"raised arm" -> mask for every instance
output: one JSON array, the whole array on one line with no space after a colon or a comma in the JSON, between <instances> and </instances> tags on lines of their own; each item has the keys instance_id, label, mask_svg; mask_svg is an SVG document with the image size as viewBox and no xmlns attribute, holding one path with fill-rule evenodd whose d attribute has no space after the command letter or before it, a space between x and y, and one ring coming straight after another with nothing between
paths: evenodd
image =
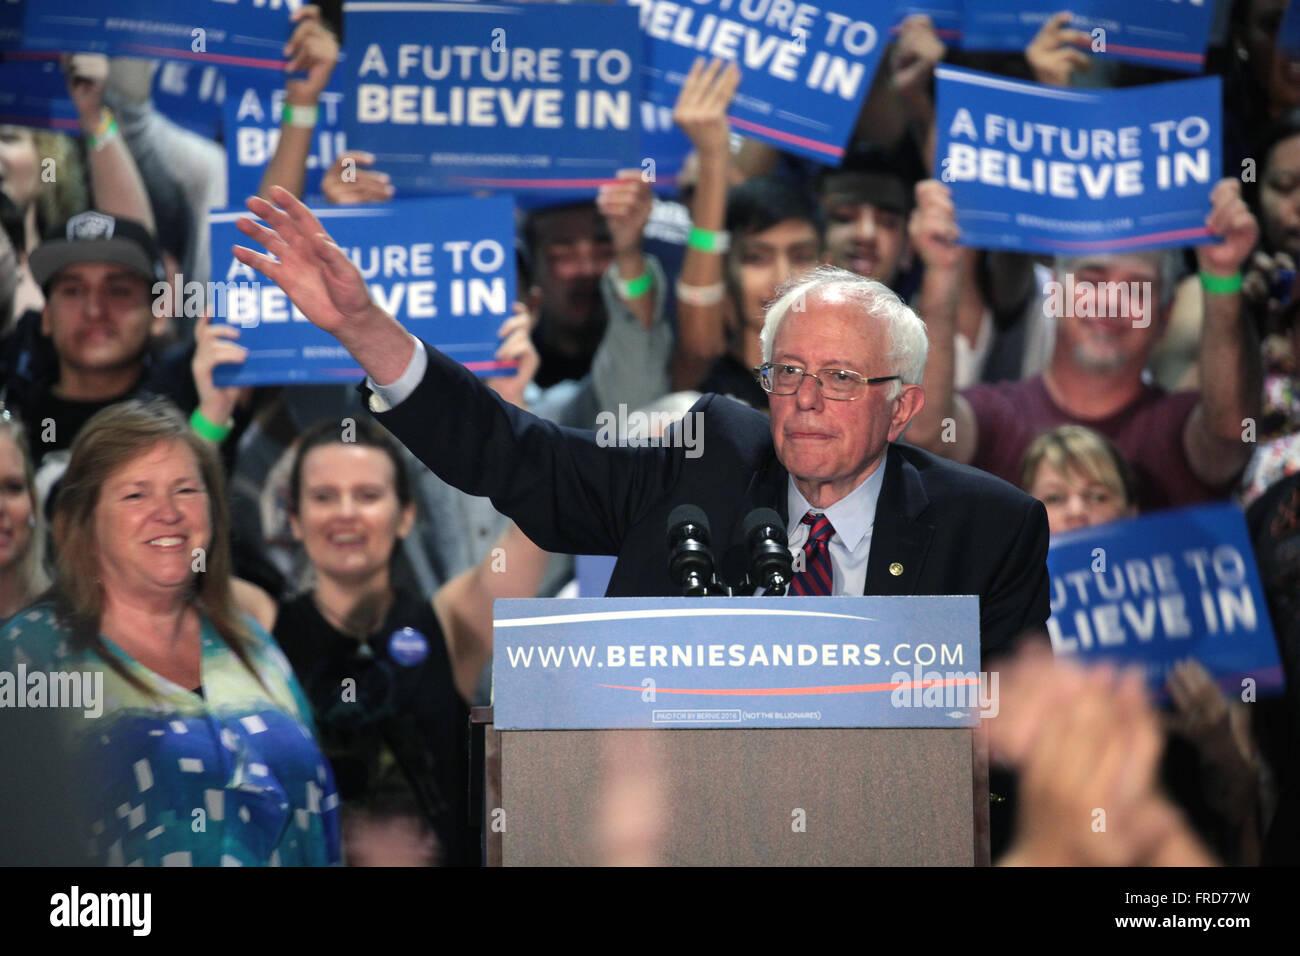
<instances>
[{"instance_id":1,"label":"raised arm","mask_svg":"<svg viewBox=\"0 0 1300 956\"><path fill-rule=\"evenodd\" d=\"M360 272L302 203L281 188L271 190L278 207L254 196L247 207L268 222L266 227L242 217L237 227L272 252L278 259L237 246L235 257L275 281L309 320L338 339L378 386L393 385L410 370L419 382L396 406L378 415L379 420L439 477L468 494L490 497L496 509L514 520L531 539L546 550L564 553L617 554L628 527L668 493L677 479L684 458L682 449L611 447L594 433L560 428L503 401L467 369L414 338L372 301ZM418 372L421 362L428 362L422 377Z\"/></svg>"},{"instance_id":2,"label":"raised arm","mask_svg":"<svg viewBox=\"0 0 1300 956\"><path fill-rule=\"evenodd\" d=\"M716 234L724 230L729 173L729 127L726 112L741 78L735 63L724 66L720 59L705 66L703 60L697 60L683 86L674 110L674 119L694 144L699 163L698 179L692 207L692 229ZM714 361L726 352L727 344L723 314L724 252L699 248L703 243L692 243L687 246L678 282L688 295L677 294L678 342L675 359L678 387L693 387L707 374Z\"/></svg>"},{"instance_id":3,"label":"raised arm","mask_svg":"<svg viewBox=\"0 0 1300 956\"><path fill-rule=\"evenodd\" d=\"M643 328L650 328L656 312L656 300L663 292L656 288L643 251L643 232L650 215L653 198L649 181L644 179L640 169L619 170L618 182L602 185L598 191L597 208L606 221L610 232L614 255L610 270L620 290L619 300Z\"/></svg>"},{"instance_id":4,"label":"raised arm","mask_svg":"<svg viewBox=\"0 0 1300 956\"><path fill-rule=\"evenodd\" d=\"M1199 359L1201 399L1189 417L1183 435L1184 449L1193 472L1205 483L1214 486L1229 482L1243 469L1255 446L1243 440L1248 420L1258 422L1261 398L1261 360L1257 331L1241 307L1241 269L1257 242L1258 225L1240 195L1240 182L1226 178L1216 185L1211 195L1212 209L1206 225L1213 234L1224 238L1222 243L1198 246L1197 257L1204 292L1205 311Z\"/></svg>"},{"instance_id":5,"label":"raised arm","mask_svg":"<svg viewBox=\"0 0 1300 956\"><path fill-rule=\"evenodd\" d=\"M916 186L916 203L909 225L910 240L925 266L918 306L919 315L926 324L929 348L922 382L926 397L924 408L912 422L904 436L907 441L932 452L963 463L970 463L976 449L976 421L969 403L955 391L955 355L956 313L966 257L964 249L956 245L959 232L949 188L936 180L926 180Z\"/></svg>"},{"instance_id":6,"label":"raised arm","mask_svg":"<svg viewBox=\"0 0 1300 956\"><path fill-rule=\"evenodd\" d=\"M83 134L86 138L90 181L96 209L114 216L138 221L156 235L156 227L148 193L137 166L112 113L104 104L104 91L108 73L108 61L105 56L94 54L65 55L63 63L69 93L77 109Z\"/></svg>"},{"instance_id":7,"label":"raised arm","mask_svg":"<svg viewBox=\"0 0 1300 956\"><path fill-rule=\"evenodd\" d=\"M890 57L890 83L908 130L921 154L926 168L932 168L935 144L935 118L934 103L931 91L934 67L946 56L947 49L938 36L929 17L925 15L911 15L904 19Z\"/></svg>"},{"instance_id":8,"label":"raised arm","mask_svg":"<svg viewBox=\"0 0 1300 956\"><path fill-rule=\"evenodd\" d=\"M282 119L276 150L266 168L258 192L266 199L272 186L278 185L300 197L304 192L307 161L310 155L320 95L328 83L339 54L338 41L321 19L319 6L309 5L294 11L291 18L296 26L283 52L289 59L285 72L306 72L306 80L288 80L285 89L285 115Z\"/></svg>"}]
</instances>

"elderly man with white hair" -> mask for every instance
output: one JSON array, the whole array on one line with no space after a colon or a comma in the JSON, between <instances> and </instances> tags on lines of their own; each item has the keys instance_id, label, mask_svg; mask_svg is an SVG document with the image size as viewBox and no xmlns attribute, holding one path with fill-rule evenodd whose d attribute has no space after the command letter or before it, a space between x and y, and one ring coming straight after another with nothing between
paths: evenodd
<instances>
[{"instance_id":1,"label":"elderly man with white hair","mask_svg":"<svg viewBox=\"0 0 1300 956\"><path fill-rule=\"evenodd\" d=\"M607 596L650 596L676 593L667 566L666 525L675 506L692 503L708 516L719 575L734 584L744 576L748 555L743 522L753 508L772 507L786 520L792 552L806 556L790 590L796 594L872 595L979 595L983 660L1005 651L1024 631L1040 629L1048 616L1047 521L1043 505L1001 480L897 441L925 403L922 379L928 342L922 321L888 287L844 270L822 267L788 284L770 309L761 335L764 363L754 371L770 398L771 417L715 394L704 395L692 408L697 448L674 441L675 428L657 445L603 442L596 433L558 427L502 401L467 370L411 335L373 301L360 274L305 206L283 190L274 190L274 204L254 197L247 206L268 224L239 219L239 228L277 258L239 247L236 256L280 285L305 316L341 341L369 375L370 406L382 423L441 478L469 494L487 496L540 547L555 552L618 555Z\"/></svg>"}]
</instances>

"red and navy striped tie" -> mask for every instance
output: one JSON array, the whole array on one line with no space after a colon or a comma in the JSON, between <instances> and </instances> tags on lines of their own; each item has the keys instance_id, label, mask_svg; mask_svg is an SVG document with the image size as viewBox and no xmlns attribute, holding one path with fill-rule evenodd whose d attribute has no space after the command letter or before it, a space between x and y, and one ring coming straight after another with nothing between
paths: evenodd
<instances>
[{"instance_id":1,"label":"red and navy striped tie","mask_svg":"<svg viewBox=\"0 0 1300 956\"><path fill-rule=\"evenodd\" d=\"M802 523L811 526L809 537L803 549L804 570L794 575L790 590L791 595L806 596L827 596L832 593L833 573L829 549L829 541L836 531L824 514L816 514L810 511L801 518Z\"/></svg>"}]
</instances>

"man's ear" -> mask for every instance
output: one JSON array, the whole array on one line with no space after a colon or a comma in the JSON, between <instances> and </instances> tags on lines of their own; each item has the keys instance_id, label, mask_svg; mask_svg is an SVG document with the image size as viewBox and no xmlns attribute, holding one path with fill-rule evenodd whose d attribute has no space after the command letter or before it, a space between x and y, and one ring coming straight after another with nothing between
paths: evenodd
<instances>
[{"instance_id":1,"label":"man's ear","mask_svg":"<svg viewBox=\"0 0 1300 956\"><path fill-rule=\"evenodd\" d=\"M887 439L891 442L898 440L912 420L920 413L925 404L925 391L920 385L904 385L902 393L895 402L895 408Z\"/></svg>"},{"instance_id":2,"label":"man's ear","mask_svg":"<svg viewBox=\"0 0 1300 956\"><path fill-rule=\"evenodd\" d=\"M41 313L40 326L39 330L42 335L48 337L52 337L50 317L51 306L48 297Z\"/></svg>"}]
</instances>

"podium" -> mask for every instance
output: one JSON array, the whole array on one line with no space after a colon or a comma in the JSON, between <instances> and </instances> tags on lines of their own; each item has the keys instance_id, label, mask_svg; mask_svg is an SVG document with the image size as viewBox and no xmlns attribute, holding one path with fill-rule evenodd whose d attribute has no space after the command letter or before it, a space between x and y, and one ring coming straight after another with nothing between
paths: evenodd
<instances>
[{"instance_id":1,"label":"podium","mask_svg":"<svg viewBox=\"0 0 1300 956\"><path fill-rule=\"evenodd\" d=\"M978 604L975 598L601 599L497 602L493 708L475 708L473 720L482 745L484 855L487 865L598 865L629 862L674 865L985 865L989 862L987 759L978 739ZM948 658L948 670L906 663L933 651Z\"/></svg>"}]
</instances>

